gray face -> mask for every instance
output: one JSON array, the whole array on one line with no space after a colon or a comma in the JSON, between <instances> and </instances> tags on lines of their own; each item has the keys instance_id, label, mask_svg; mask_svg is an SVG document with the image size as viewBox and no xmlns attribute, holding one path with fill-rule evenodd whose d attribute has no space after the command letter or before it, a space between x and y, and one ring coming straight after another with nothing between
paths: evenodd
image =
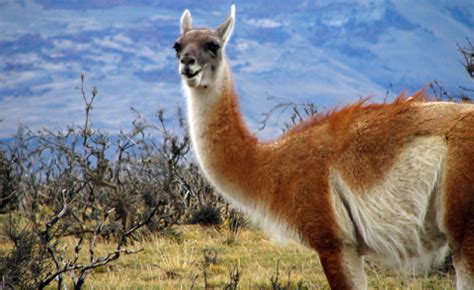
<instances>
[{"instance_id":1,"label":"gray face","mask_svg":"<svg viewBox=\"0 0 474 290\"><path fill-rule=\"evenodd\" d=\"M174 46L179 63L179 71L182 77L190 87L205 87L215 82L218 69L222 61L223 56L222 54L223 42L217 31L202 29L203 30L198 29L194 30L190 30L186 32L178 38Z\"/></svg>"},{"instance_id":2,"label":"gray face","mask_svg":"<svg viewBox=\"0 0 474 290\"><path fill-rule=\"evenodd\" d=\"M183 79L189 87L207 87L216 83L219 73L222 73L223 55L223 49L233 30L235 15L235 5L232 5L230 15L215 30L207 29L192 29L192 18L190 13L187 9L182 14L180 22L181 35L177 40L174 46L179 62L179 71Z\"/></svg>"}]
</instances>

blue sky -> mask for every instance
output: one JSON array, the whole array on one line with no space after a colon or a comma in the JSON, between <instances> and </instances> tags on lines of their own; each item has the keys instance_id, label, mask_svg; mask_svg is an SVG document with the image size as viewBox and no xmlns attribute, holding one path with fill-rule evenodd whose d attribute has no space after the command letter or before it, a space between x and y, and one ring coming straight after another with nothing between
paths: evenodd
<instances>
[{"instance_id":1,"label":"blue sky","mask_svg":"<svg viewBox=\"0 0 474 290\"><path fill-rule=\"evenodd\" d=\"M83 116L83 101L76 88L80 83L80 74L85 73L87 90L97 85L99 93L95 105L93 118L95 127L114 132L130 128L134 115L131 106L150 120L159 107L172 111L178 106L184 106L174 53L171 48L179 31L178 21L183 9L190 8L195 25L216 27L227 15L230 5L235 2L237 7L237 20L233 37L227 48L245 117L253 131L262 114L274 104L267 100L267 96L275 96L299 102L312 101L321 110L348 103L366 96L374 96L374 101L382 100L387 89L391 88L393 95L405 90L412 92L436 79L442 81L454 93L459 92L458 86L474 87L473 83L464 72L456 44L464 44L466 37L474 38L474 7L471 0L443 1L439 0L425 1L398 0L394 1L333 1L329 0L311 1L157 1L96 0L74 1L0 1L0 119L0 137L5 138L14 133L20 122L34 129L44 128L61 129L70 124L81 124ZM276 127L257 134L265 138L277 133Z\"/></svg>"}]
</instances>

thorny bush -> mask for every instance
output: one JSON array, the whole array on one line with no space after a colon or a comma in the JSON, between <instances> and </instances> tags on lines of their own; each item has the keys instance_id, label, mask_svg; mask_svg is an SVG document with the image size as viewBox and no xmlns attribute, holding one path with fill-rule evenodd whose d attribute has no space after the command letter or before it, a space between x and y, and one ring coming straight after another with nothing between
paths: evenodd
<instances>
[{"instance_id":1,"label":"thorny bush","mask_svg":"<svg viewBox=\"0 0 474 290\"><path fill-rule=\"evenodd\" d=\"M177 111L177 129L169 130L163 109L158 111L156 124L149 122L138 113L129 132L120 132L115 135L93 128L91 119L94 100L99 92L94 88L89 96L84 91L84 76L81 76L81 85L77 88L84 101L85 107L83 124L79 126L72 125L58 131L44 129L35 132L26 127L21 127L11 141L0 144L0 211L9 215L4 215L2 240L11 242L13 249L0 255L0 288L42 288L54 282L61 288L67 277L77 290L82 287L88 274L95 268L103 266L125 254L135 252L141 249L130 250L133 240L151 233L164 234L174 225L187 221L192 213L211 204L223 204L202 177L190 152L190 144L186 126L181 109ZM108 239L116 242L116 248L104 256L96 255L96 242L101 239ZM67 252L65 239L73 239L75 244L73 249Z\"/></svg>"}]
</instances>

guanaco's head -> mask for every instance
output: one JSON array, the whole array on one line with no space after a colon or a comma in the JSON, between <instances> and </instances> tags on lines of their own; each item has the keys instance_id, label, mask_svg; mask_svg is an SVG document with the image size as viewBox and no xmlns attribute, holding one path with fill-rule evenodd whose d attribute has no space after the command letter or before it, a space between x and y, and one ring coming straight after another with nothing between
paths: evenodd
<instances>
[{"instance_id":1,"label":"guanaco's head","mask_svg":"<svg viewBox=\"0 0 474 290\"><path fill-rule=\"evenodd\" d=\"M224 49L226 44L229 39L233 29L235 18L235 5L232 4L230 14L224 22L215 29L196 29L192 27L192 18L189 10L185 10L182 15L180 23L181 33L180 37L175 42L174 47L179 63L179 72L186 83L189 87L206 87L214 84L222 73L224 60Z\"/></svg>"}]
</instances>

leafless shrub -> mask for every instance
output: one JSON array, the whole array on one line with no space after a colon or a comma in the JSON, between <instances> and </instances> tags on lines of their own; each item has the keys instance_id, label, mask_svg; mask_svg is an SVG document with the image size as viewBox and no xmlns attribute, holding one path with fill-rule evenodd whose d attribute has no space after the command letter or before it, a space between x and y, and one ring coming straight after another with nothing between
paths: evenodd
<instances>
[{"instance_id":1,"label":"leafless shrub","mask_svg":"<svg viewBox=\"0 0 474 290\"><path fill-rule=\"evenodd\" d=\"M464 58L463 65L466 71L471 78L474 78L474 46L471 41L467 37L466 40L467 44L463 47L458 44L458 50L462 55Z\"/></svg>"},{"instance_id":2,"label":"leafless shrub","mask_svg":"<svg viewBox=\"0 0 474 290\"><path fill-rule=\"evenodd\" d=\"M277 97L271 96L267 96L267 99L273 101L277 101L278 103L262 114L262 119L259 123L260 125L259 130L263 130L271 119L275 119L275 125L280 126L282 131L284 132L288 130L296 124L318 113L317 108L314 103L310 102L299 103L292 101L288 101ZM281 124L281 119L284 118L283 124Z\"/></svg>"},{"instance_id":3,"label":"leafless shrub","mask_svg":"<svg viewBox=\"0 0 474 290\"><path fill-rule=\"evenodd\" d=\"M134 253L141 249L129 249L131 242L149 232L160 233L172 232L172 226L186 221L191 213L206 205L221 203L201 176L190 152L190 145L186 126L181 110L177 112L177 129L170 130L166 124L164 110L158 110L156 123L151 123L138 114L130 131L112 135L92 127L93 102L99 94L95 87L88 97L84 89L84 77L81 75L81 85L77 88L85 104L83 125L72 125L58 131L45 129L34 132L26 127L20 127L12 142L0 144L0 161L1 209L12 216L4 226L4 237L13 244L13 249L0 257L0 273L5 284L12 288L42 288L55 282L59 290L68 278L76 290L82 287L88 274L95 268L103 266L117 259L122 255ZM97 255L96 246L100 239L112 239L116 247L103 256ZM66 246L66 239L73 240L74 248L68 252Z\"/></svg>"},{"instance_id":4,"label":"leafless shrub","mask_svg":"<svg viewBox=\"0 0 474 290\"><path fill-rule=\"evenodd\" d=\"M220 261L219 262L217 251L213 248L206 248L204 249L203 250L203 256L204 264L207 265L215 265L219 263Z\"/></svg>"},{"instance_id":5,"label":"leafless shrub","mask_svg":"<svg viewBox=\"0 0 474 290\"><path fill-rule=\"evenodd\" d=\"M444 84L440 81L434 80L430 85L432 93L437 100L459 101L464 102L472 102L473 97L474 89L463 86L459 86L460 92L457 94L453 94L449 92ZM467 44L465 46L457 45L459 51L463 57L463 61L461 63L470 77L474 80L474 46L470 40L467 37L466 40Z\"/></svg>"},{"instance_id":6,"label":"leafless shrub","mask_svg":"<svg viewBox=\"0 0 474 290\"><path fill-rule=\"evenodd\" d=\"M235 209L231 209L229 213L227 218L228 230L228 237L226 241L229 244L235 243L242 229L248 226L249 222L248 218L243 214L239 211Z\"/></svg>"},{"instance_id":7,"label":"leafless shrub","mask_svg":"<svg viewBox=\"0 0 474 290\"><path fill-rule=\"evenodd\" d=\"M205 226L218 226L222 224L221 208L210 205L206 205L206 206L201 207L194 212L193 213L191 218L190 221L191 224L199 224Z\"/></svg>"},{"instance_id":8,"label":"leafless shrub","mask_svg":"<svg viewBox=\"0 0 474 290\"><path fill-rule=\"evenodd\" d=\"M460 93L458 94L451 94L446 88L444 84L440 81L435 80L430 83L429 87L430 87L432 93L436 100L441 101L450 101L467 102L471 102L472 100L471 95L470 97L468 89L464 88L462 88Z\"/></svg>"},{"instance_id":9,"label":"leafless shrub","mask_svg":"<svg viewBox=\"0 0 474 290\"><path fill-rule=\"evenodd\" d=\"M228 282L226 282L223 288L223 289L228 290L237 290L241 278L242 272L241 268L239 264L238 264L234 266L229 270L229 278Z\"/></svg>"},{"instance_id":10,"label":"leafless shrub","mask_svg":"<svg viewBox=\"0 0 474 290\"><path fill-rule=\"evenodd\" d=\"M209 274L208 270L210 265L215 265L219 263L218 255L216 250L212 248L207 248L203 249L203 261L202 266L204 285L204 289L210 289L208 281L209 277L208 278Z\"/></svg>"},{"instance_id":11,"label":"leafless shrub","mask_svg":"<svg viewBox=\"0 0 474 290\"><path fill-rule=\"evenodd\" d=\"M18 205L18 201L16 197L16 192L15 192L18 180L18 178L14 175L13 170L13 161L7 159L4 152L0 150L0 213L4 213L9 212L16 209Z\"/></svg>"},{"instance_id":12,"label":"leafless shrub","mask_svg":"<svg viewBox=\"0 0 474 290\"><path fill-rule=\"evenodd\" d=\"M280 265L280 261L278 259L276 267L276 273L273 275L269 277L270 283L271 281L272 289L277 290L278 288L278 290L283 288L280 281L280 268L279 270Z\"/></svg>"},{"instance_id":13,"label":"leafless shrub","mask_svg":"<svg viewBox=\"0 0 474 290\"><path fill-rule=\"evenodd\" d=\"M280 266L280 262L278 259L276 267L276 273L270 276L269 279L273 290L294 289L305 289L303 281L301 280L295 283L291 280L291 269L288 270L287 278L287 282L285 285L281 280Z\"/></svg>"}]
</instances>

